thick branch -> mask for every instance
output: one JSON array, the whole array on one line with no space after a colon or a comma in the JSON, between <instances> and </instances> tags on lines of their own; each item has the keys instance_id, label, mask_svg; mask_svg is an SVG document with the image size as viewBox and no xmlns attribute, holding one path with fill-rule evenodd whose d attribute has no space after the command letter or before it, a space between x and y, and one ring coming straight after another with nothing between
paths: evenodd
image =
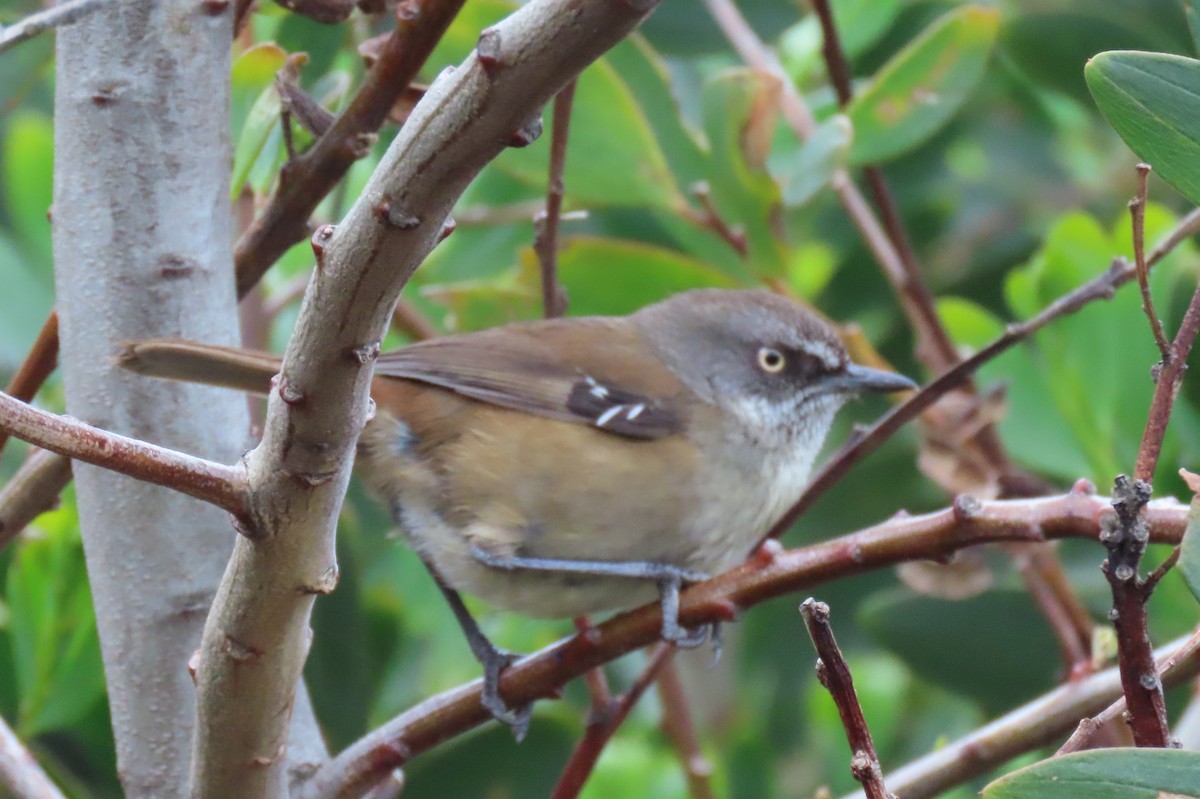
<instances>
[{"instance_id":1,"label":"thick branch","mask_svg":"<svg viewBox=\"0 0 1200 799\"><path fill-rule=\"evenodd\" d=\"M217 506L240 516L248 512L245 475L241 467L231 467L102 430L74 419L39 410L0 392L0 428L21 439L51 452L126 475L150 483L167 487Z\"/></svg>"},{"instance_id":2,"label":"thick branch","mask_svg":"<svg viewBox=\"0 0 1200 799\"><path fill-rule=\"evenodd\" d=\"M368 185L339 228L325 227L312 238L317 264L277 385L270 397L262 444L248 456L252 523L236 550L207 622L197 676L200 715L192 784L196 797L283 796L282 757L292 695L308 648L308 623L314 595L331 591L337 580L333 532L349 475L355 442L368 416L368 393L373 361L401 288L439 239L451 208L473 177L539 114L545 103L582 69L627 35L654 6L653 2L625 4L602 0L535 0L481 35L476 53L457 69L446 71L432 84L390 147Z\"/></svg>"},{"instance_id":3,"label":"thick branch","mask_svg":"<svg viewBox=\"0 0 1200 799\"><path fill-rule=\"evenodd\" d=\"M911 560L941 559L964 547L1003 541L1036 541L1067 537L1098 538L1100 516L1109 511L1107 499L1079 492L1052 498L982 502L962 497L953 507L921 516L895 518L865 530L805 548L780 553L776 543L741 566L682 592L680 622L688 626L731 619L743 610L779 595L808 590L825 582ZM343 751L318 773L302 794L300 799L329 799L353 796L356 790L381 780L395 768L444 741L490 720L480 703L481 680L472 683L423 702L380 727ZM552 696L561 685L592 668L656 641L662 628L658 604L621 614L596 628L585 638L577 636L523 659L504 672L500 689L508 704L520 704ZM1186 525L1187 507L1174 501L1150 504L1148 512L1152 541L1177 543Z\"/></svg>"}]
</instances>

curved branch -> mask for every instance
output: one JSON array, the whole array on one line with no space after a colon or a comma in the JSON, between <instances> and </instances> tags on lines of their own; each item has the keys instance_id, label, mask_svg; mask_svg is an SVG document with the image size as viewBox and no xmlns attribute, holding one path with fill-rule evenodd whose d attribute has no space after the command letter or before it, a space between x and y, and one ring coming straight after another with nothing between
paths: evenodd
<instances>
[{"instance_id":1,"label":"curved branch","mask_svg":"<svg viewBox=\"0 0 1200 799\"><path fill-rule=\"evenodd\" d=\"M1099 518L1111 509L1107 499L1079 491L1052 498L982 502L962 496L951 507L927 515L895 518L859 532L808 547L782 552L774 542L737 568L683 591L679 621L688 626L733 619L743 610L777 596L807 590L825 582L910 560L943 558L960 549L981 544L1008 541L1026 542L1068 537L1099 538ZM342 799L381 780L415 756L491 719L481 704L481 679L420 703L354 743L322 768L300 794L300 799ZM657 603L617 616L582 636L574 636L519 661L504 672L500 690L509 704L522 704L553 696L561 685L593 668L658 640L662 623ZM1174 501L1157 501L1147 508L1152 541L1163 543L1178 542L1186 525L1187 507Z\"/></svg>"}]
</instances>

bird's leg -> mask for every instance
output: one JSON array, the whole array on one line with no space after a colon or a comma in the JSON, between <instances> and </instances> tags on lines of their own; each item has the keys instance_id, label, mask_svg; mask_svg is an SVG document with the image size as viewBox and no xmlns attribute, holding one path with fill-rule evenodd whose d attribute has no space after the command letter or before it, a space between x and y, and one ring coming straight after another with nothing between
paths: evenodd
<instances>
[{"instance_id":1,"label":"bird's leg","mask_svg":"<svg viewBox=\"0 0 1200 799\"><path fill-rule=\"evenodd\" d=\"M529 704L516 708L510 708L499 695L499 678L503 671L520 657L516 654L497 648L482 631L466 607L458 592L446 585L431 567L431 573L451 608L473 654L483 667L484 675L481 703L495 719L509 726L518 742L522 741L528 730L533 705Z\"/></svg>"},{"instance_id":2,"label":"bird's leg","mask_svg":"<svg viewBox=\"0 0 1200 799\"><path fill-rule=\"evenodd\" d=\"M606 577L620 577L653 581L658 588L662 613L661 638L682 648L695 648L707 641L711 632L716 637L717 623L703 625L691 632L679 624L679 592L684 583L694 583L709 579L707 574L672 565L646 561L630 561L622 562L577 560L515 556L497 556L477 546L472 546L470 552L473 558L490 567L512 571L520 570L564 574L573 574Z\"/></svg>"}]
</instances>

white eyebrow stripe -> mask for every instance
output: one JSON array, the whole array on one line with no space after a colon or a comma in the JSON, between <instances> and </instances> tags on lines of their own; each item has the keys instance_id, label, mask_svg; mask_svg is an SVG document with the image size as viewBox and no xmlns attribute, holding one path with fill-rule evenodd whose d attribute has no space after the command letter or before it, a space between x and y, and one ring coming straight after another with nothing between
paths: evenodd
<instances>
[{"instance_id":1,"label":"white eyebrow stripe","mask_svg":"<svg viewBox=\"0 0 1200 799\"><path fill-rule=\"evenodd\" d=\"M595 424L598 427L603 427L625 409L625 405L615 405L607 410L600 416L596 419Z\"/></svg>"},{"instance_id":2,"label":"white eyebrow stripe","mask_svg":"<svg viewBox=\"0 0 1200 799\"><path fill-rule=\"evenodd\" d=\"M631 422L635 420L645 409L645 404L639 403L630 408L626 415L627 420Z\"/></svg>"},{"instance_id":3,"label":"white eyebrow stripe","mask_svg":"<svg viewBox=\"0 0 1200 799\"><path fill-rule=\"evenodd\" d=\"M841 357L834 349L823 342L814 340L810 340L796 346L796 348L820 360L829 368L836 368L841 362Z\"/></svg>"}]
</instances>

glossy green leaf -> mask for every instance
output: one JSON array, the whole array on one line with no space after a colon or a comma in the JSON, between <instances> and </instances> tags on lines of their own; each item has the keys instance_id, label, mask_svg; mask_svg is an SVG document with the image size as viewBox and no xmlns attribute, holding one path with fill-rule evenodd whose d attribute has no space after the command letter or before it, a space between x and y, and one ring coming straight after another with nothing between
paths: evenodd
<instances>
[{"instance_id":1,"label":"glossy green leaf","mask_svg":"<svg viewBox=\"0 0 1200 799\"><path fill-rule=\"evenodd\" d=\"M880 592L869 599L858 612L861 624L877 641L909 665L923 679L974 699L992 712L1001 711L1054 685L1058 663L1056 642L1027 593L1022 590L993 590L974 598L958 601L939 600L903 589ZM954 641L954 646L945 646L947 640Z\"/></svg>"},{"instance_id":2,"label":"glossy green leaf","mask_svg":"<svg viewBox=\"0 0 1200 799\"><path fill-rule=\"evenodd\" d=\"M1195 597L1200 601L1200 492L1193 497L1189 511L1188 521L1182 541L1180 558L1178 564L1179 569L1187 585Z\"/></svg>"},{"instance_id":3,"label":"glossy green leaf","mask_svg":"<svg viewBox=\"0 0 1200 799\"><path fill-rule=\"evenodd\" d=\"M936 305L938 314L955 344L979 349L998 337L1003 331L1004 323L992 313L978 304L962 298L954 297L938 298Z\"/></svg>"},{"instance_id":4,"label":"glossy green leaf","mask_svg":"<svg viewBox=\"0 0 1200 799\"><path fill-rule=\"evenodd\" d=\"M1155 172L1194 203L1200 203L1200 61L1170 54L1126 51L1110 51L1094 56L1085 67L1085 78L1099 108L1111 125L1139 158L1151 164Z\"/></svg>"},{"instance_id":5,"label":"glossy green leaf","mask_svg":"<svg viewBox=\"0 0 1200 799\"><path fill-rule=\"evenodd\" d=\"M1181 0L1182 7L1187 18L1188 28L1192 38L1193 52L1200 53L1200 0Z\"/></svg>"},{"instance_id":6,"label":"glossy green leaf","mask_svg":"<svg viewBox=\"0 0 1200 799\"><path fill-rule=\"evenodd\" d=\"M0 231L0 286L5 287L0 293L0 369L14 369L25 357L53 305L53 289L48 280L39 274L30 259L6 236Z\"/></svg>"},{"instance_id":7,"label":"glossy green leaf","mask_svg":"<svg viewBox=\"0 0 1200 799\"><path fill-rule=\"evenodd\" d=\"M902 8L901 0L834 0L830 3L843 51L852 60L875 44L887 32ZM811 13L785 31L780 38L778 49L780 58L788 75L796 81L825 68L821 54L822 34L819 19Z\"/></svg>"},{"instance_id":8,"label":"glossy green leaf","mask_svg":"<svg viewBox=\"0 0 1200 799\"><path fill-rule=\"evenodd\" d=\"M96 627L77 528L71 514L61 511L43 516L39 523L45 535L24 540L8 574L7 590L14 665L20 696L19 723L21 734L28 736L67 728L84 715L103 696L104 684Z\"/></svg>"},{"instance_id":9,"label":"glossy green leaf","mask_svg":"<svg viewBox=\"0 0 1200 799\"><path fill-rule=\"evenodd\" d=\"M573 104L564 177L567 201L571 204L675 208L682 202L673 176L642 107L628 85L607 60L601 59L586 70L578 80ZM498 168L544 190L547 182L552 108L550 103L544 114L544 132L534 144L523 148L506 150L495 162Z\"/></svg>"},{"instance_id":10,"label":"glossy green leaf","mask_svg":"<svg viewBox=\"0 0 1200 799\"><path fill-rule=\"evenodd\" d=\"M280 99L274 85L275 76L286 60L286 53L274 43L264 43L249 49L235 61L231 71L233 98L233 121L236 138L233 169L230 185L231 199L236 199L240 194L254 165L272 134L279 127L281 106Z\"/></svg>"},{"instance_id":11,"label":"glossy green leaf","mask_svg":"<svg viewBox=\"0 0 1200 799\"><path fill-rule=\"evenodd\" d=\"M773 162L774 170L782 187L782 200L789 209L804 205L829 183L836 169L845 165L851 145L853 130L847 118L839 113L818 126L800 148L792 151L786 162Z\"/></svg>"},{"instance_id":12,"label":"glossy green leaf","mask_svg":"<svg viewBox=\"0 0 1200 799\"><path fill-rule=\"evenodd\" d=\"M999 13L993 8L967 5L949 12L893 57L873 79L870 85L853 99L847 110L855 131L849 160L856 165L883 162L913 149L933 136L960 108L982 77L999 29Z\"/></svg>"},{"instance_id":13,"label":"glossy green leaf","mask_svg":"<svg viewBox=\"0 0 1200 799\"><path fill-rule=\"evenodd\" d=\"M567 290L570 315L623 315L682 291L696 288L719 287L728 288L735 284L725 275L704 263L674 251L638 242L586 237L571 237L560 250L558 261L559 282ZM539 268L531 249L522 254L523 267L521 281L532 292L540 292Z\"/></svg>"},{"instance_id":14,"label":"glossy green leaf","mask_svg":"<svg viewBox=\"0 0 1200 799\"><path fill-rule=\"evenodd\" d=\"M3 200L11 215L13 229L20 238L22 250L38 263L26 263L27 268L44 267L46 285L53 284L50 276L51 254L51 227L48 215L52 201L53 147L54 135L51 119L46 115L32 111L22 111L11 116L7 121L7 132L0 155L3 179Z\"/></svg>"},{"instance_id":15,"label":"glossy green leaf","mask_svg":"<svg viewBox=\"0 0 1200 799\"><path fill-rule=\"evenodd\" d=\"M781 190L766 168L766 161L774 132L779 108L780 87L777 78L755 70L735 69L723 73L706 84L703 95L704 124L711 148L712 162L710 181L713 201L727 225L740 227L744 231L749 251L748 264L753 274L775 277L785 276L787 267L787 251L780 226Z\"/></svg>"},{"instance_id":16,"label":"glossy green leaf","mask_svg":"<svg viewBox=\"0 0 1200 799\"><path fill-rule=\"evenodd\" d=\"M1200 753L1171 749L1135 748L1112 748L1084 752L1048 759L1007 775L989 784L982 792L984 799L1121 799L1197 799L1200 795Z\"/></svg>"},{"instance_id":17,"label":"glossy green leaf","mask_svg":"<svg viewBox=\"0 0 1200 799\"><path fill-rule=\"evenodd\" d=\"M835 252L829 247L817 239L802 244L792 250L788 271L788 283L800 296L810 300L815 298L822 292L834 275L838 264Z\"/></svg>"}]
</instances>

